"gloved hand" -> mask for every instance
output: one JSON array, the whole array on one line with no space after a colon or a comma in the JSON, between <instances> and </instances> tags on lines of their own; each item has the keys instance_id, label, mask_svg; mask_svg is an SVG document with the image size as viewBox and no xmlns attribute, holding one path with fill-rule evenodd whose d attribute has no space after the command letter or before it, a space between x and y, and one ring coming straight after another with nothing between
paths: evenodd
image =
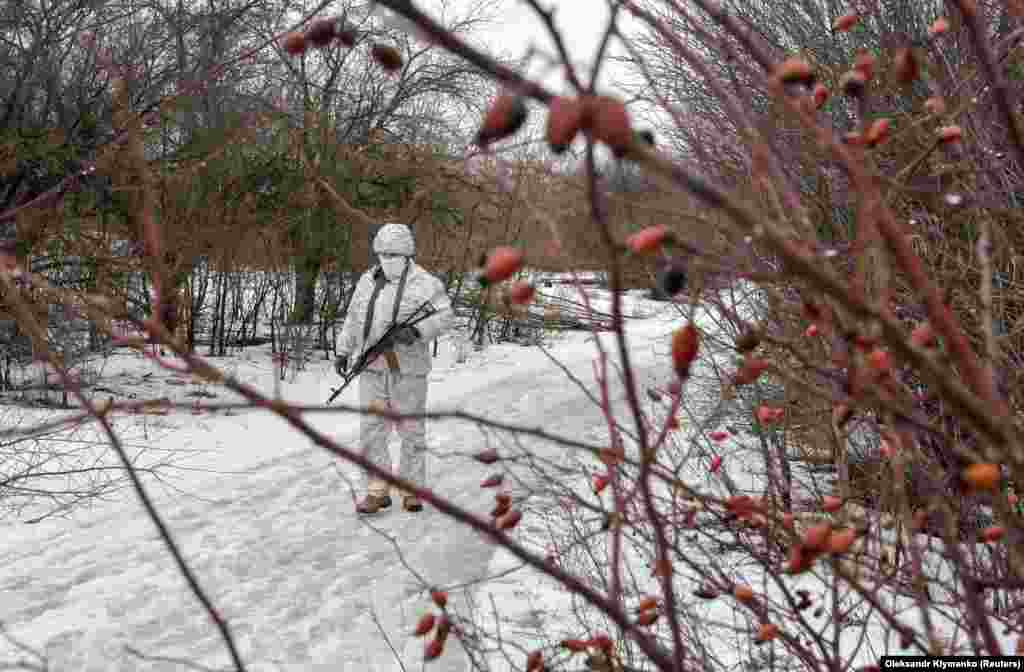
<instances>
[{"instance_id":1,"label":"gloved hand","mask_svg":"<svg viewBox=\"0 0 1024 672\"><path fill-rule=\"evenodd\" d=\"M338 375L343 377L347 371L349 363L349 359L348 355L339 355L336 359L334 365L335 370Z\"/></svg>"},{"instance_id":2,"label":"gloved hand","mask_svg":"<svg viewBox=\"0 0 1024 672\"><path fill-rule=\"evenodd\" d=\"M415 326L405 326L395 330L385 342L381 344L384 350L393 348L395 344L398 344L406 346L410 345L420 338L421 334Z\"/></svg>"}]
</instances>

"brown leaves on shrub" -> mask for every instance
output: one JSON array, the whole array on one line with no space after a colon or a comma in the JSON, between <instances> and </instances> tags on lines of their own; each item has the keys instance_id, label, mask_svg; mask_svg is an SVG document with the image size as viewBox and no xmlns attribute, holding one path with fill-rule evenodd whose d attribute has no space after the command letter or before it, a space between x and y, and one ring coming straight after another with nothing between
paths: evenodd
<instances>
[{"instance_id":1,"label":"brown leaves on shrub","mask_svg":"<svg viewBox=\"0 0 1024 672\"><path fill-rule=\"evenodd\" d=\"M690 368L697 355L699 346L699 333L694 324L690 323L674 332L671 345L673 367L681 380L689 376Z\"/></svg>"},{"instance_id":2,"label":"brown leaves on shrub","mask_svg":"<svg viewBox=\"0 0 1024 672\"><path fill-rule=\"evenodd\" d=\"M446 607L448 599L447 592L437 589L433 589L430 593L431 598L436 606L442 609Z\"/></svg>"},{"instance_id":3,"label":"brown leaves on shrub","mask_svg":"<svg viewBox=\"0 0 1024 672\"><path fill-rule=\"evenodd\" d=\"M523 125L527 118L527 106L522 96L509 94L502 94L497 96L485 114L484 120L476 135L475 142L481 146L485 146L493 142L507 138L516 133Z\"/></svg>"},{"instance_id":4,"label":"brown leaves on shrub","mask_svg":"<svg viewBox=\"0 0 1024 672\"><path fill-rule=\"evenodd\" d=\"M528 655L526 662L526 672L538 672L543 666L543 656L541 650L535 650Z\"/></svg>"}]
</instances>

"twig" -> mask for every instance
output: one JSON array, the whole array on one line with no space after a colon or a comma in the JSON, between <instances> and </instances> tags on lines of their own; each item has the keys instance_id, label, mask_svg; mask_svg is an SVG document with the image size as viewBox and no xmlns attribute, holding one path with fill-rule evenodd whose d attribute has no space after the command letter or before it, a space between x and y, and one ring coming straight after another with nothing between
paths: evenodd
<instances>
[{"instance_id":1,"label":"twig","mask_svg":"<svg viewBox=\"0 0 1024 672\"><path fill-rule=\"evenodd\" d=\"M1024 133L1019 124L1013 93L999 66L998 61L987 41L986 27L982 20L975 0L946 0L948 5L954 5L958 7L971 36L979 58L994 92L996 101L1009 126L1011 145L1016 155L1018 166L1024 168Z\"/></svg>"},{"instance_id":2,"label":"twig","mask_svg":"<svg viewBox=\"0 0 1024 672\"><path fill-rule=\"evenodd\" d=\"M246 670L227 622L222 618L202 588L164 522L149 497L138 475L132 462L108 418L109 408L97 408L84 395L79 384L75 382L56 356L47 349L45 357L60 377L64 386L75 398L100 424L127 473L135 491L178 567L179 571L216 626L228 650L237 671L242 672ZM19 319L27 324L35 324L35 318L22 299L12 290L9 276L0 273L0 280L5 286L7 298ZM177 349L178 344L172 344Z\"/></svg>"},{"instance_id":3,"label":"twig","mask_svg":"<svg viewBox=\"0 0 1024 672\"><path fill-rule=\"evenodd\" d=\"M147 662L156 663L160 662L183 666L189 669L196 670L200 672L222 672L227 668L216 668L205 666L183 658L162 656L157 656L145 654L129 645L124 647L126 652L142 661Z\"/></svg>"},{"instance_id":4,"label":"twig","mask_svg":"<svg viewBox=\"0 0 1024 672\"><path fill-rule=\"evenodd\" d=\"M376 626L380 634L384 640L402 671L403 672L407 672L407 670L403 660L394 646L389 636L383 627L377 614L376 609L371 609L370 618Z\"/></svg>"}]
</instances>

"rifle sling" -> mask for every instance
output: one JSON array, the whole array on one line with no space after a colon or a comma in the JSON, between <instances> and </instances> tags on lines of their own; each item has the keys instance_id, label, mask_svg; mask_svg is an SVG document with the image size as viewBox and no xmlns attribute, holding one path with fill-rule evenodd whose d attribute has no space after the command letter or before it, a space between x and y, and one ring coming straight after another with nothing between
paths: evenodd
<instances>
[{"instance_id":1,"label":"rifle sling","mask_svg":"<svg viewBox=\"0 0 1024 672\"><path fill-rule=\"evenodd\" d=\"M375 305L379 297L380 292L387 283L382 271L379 270L374 273L375 283L374 289L371 295L364 324L363 344L364 352L372 326L375 309ZM407 257L407 262L400 278L398 287L396 291L393 313L391 321L391 327L395 326L400 308L410 264Z\"/></svg>"}]
</instances>

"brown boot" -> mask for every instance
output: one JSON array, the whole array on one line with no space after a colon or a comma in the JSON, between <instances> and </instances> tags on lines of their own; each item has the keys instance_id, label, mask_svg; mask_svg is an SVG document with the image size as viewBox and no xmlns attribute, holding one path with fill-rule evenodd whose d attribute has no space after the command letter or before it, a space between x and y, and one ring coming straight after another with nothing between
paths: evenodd
<instances>
[{"instance_id":1,"label":"brown boot","mask_svg":"<svg viewBox=\"0 0 1024 672\"><path fill-rule=\"evenodd\" d=\"M404 510L410 512L418 512L423 510L423 506L419 499L413 495L405 495L402 504Z\"/></svg>"},{"instance_id":2,"label":"brown boot","mask_svg":"<svg viewBox=\"0 0 1024 672\"><path fill-rule=\"evenodd\" d=\"M356 507L357 512L364 515L372 515L390 507L392 503L391 499L389 495L378 495L368 494Z\"/></svg>"}]
</instances>

